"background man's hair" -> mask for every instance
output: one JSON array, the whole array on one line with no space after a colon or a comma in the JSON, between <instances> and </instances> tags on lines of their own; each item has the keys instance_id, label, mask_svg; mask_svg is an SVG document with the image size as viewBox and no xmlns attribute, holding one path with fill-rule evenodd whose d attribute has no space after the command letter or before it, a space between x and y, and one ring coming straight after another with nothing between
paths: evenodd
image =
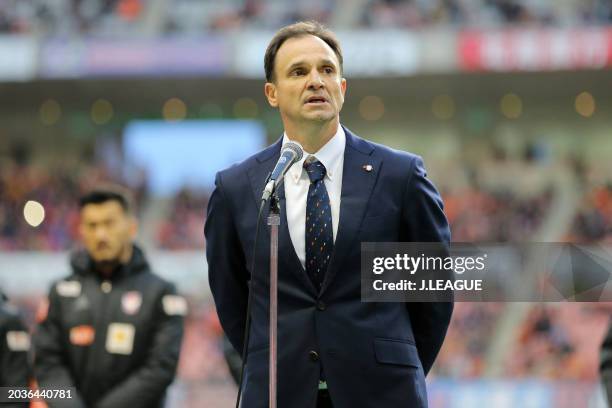
<instances>
[{"instance_id":1,"label":"background man's hair","mask_svg":"<svg viewBox=\"0 0 612 408\"><path fill-rule=\"evenodd\" d=\"M330 46L336 55L340 65L340 73L342 76L343 68L343 58L339 42L335 34L320 23L315 21L302 21L286 26L280 29L274 36L270 42L265 52L264 63L265 74L267 83L275 81L274 73L275 59L278 51L284 42L291 38L301 37L307 35L312 35L321 39Z\"/></svg>"},{"instance_id":2,"label":"background man's hair","mask_svg":"<svg viewBox=\"0 0 612 408\"><path fill-rule=\"evenodd\" d=\"M106 184L104 185L98 186L88 191L79 198L79 208L81 209L87 205L92 204L101 204L110 201L114 201L118 202L126 213L131 214L134 208L132 193L127 189L121 186L113 184Z\"/></svg>"}]
</instances>

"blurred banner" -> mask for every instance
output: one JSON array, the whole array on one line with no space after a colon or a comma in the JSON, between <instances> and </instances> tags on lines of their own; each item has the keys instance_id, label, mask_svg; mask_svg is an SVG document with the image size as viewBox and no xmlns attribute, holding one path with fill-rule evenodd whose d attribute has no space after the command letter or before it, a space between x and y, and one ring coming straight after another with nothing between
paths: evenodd
<instances>
[{"instance_id":1,"label":"blurred banner","mask_svg":"<svg viewBox=\"0 0 612 408\"><path fill-rule=\"evenodd\" d=\"M145 76L154 75L184 76L195 75L215 76L226 72L229 66L230 49L225 38L219 37L203 37L189 38L172 38L142 39L135 38L115 40L83 39L68 41L61 39L51 39L42 44L40 67L40 77L45 78L72 78L114 76Z\"/></svg>"},{"instance_id":2,"label":"blurred banner","mask_svg":"<svg viewBox=\"0 0 612 408\"><path fill-rule=\"evenodd\" d=\"M389 30L380 30L378 31L364 31L338 32L338 36L342 46L343 56L345 63L344 70L347 75L356 76L365 76L394 75L401 76L410 75L420 71L421 40L418 35L407 31ZM234 37L234 71L240 76L250 78L263 78L263 57L267 46L274 33L270 32L242 32Z\"/></svg>"},{"instance_id":3,"label":"blurred banner","mask_svg":"<svg viewBox=\"0 0 612 408\"><path fill-rule=\"evenodd\" d=\"M462 33L459 37L458 51L459 57L459 64L462 70L469 71L540 71L590 69L599 69L612 66L612 28L583 28L570 30L554 29L509 29L501 31L489 32L474 31Z\"/></svg>"},{"instance_id":4,"label":"blurred banner","mask_svg":"<svg viewBox=\"0 0 612 408\"><path fill-rule=\"evenodd\" d=\"M405 76L420 74L483 71L506 72L599 69L612 67L612 28L581 28L565 29L543 28L511 28L494 30L472 30L456 31L447 29L414 31L396 30L350 30L337 32L344 52L346 74L352 77ZM0 36L0 81L24 80L35 78L85 78L135 76L190 77L188 76L263 78L263 53L273 33L265 30L243 30L235 33L188 36L162 36L150 38L126 38L114 39L85 37L67 40L63 38L38 39L33 36Z\"/></svg>"},{"instance_id":5,"label":"blurred banner","mask_svg":"<svg viewBox=\"0 0 612 408\"><path fill-rule=\"evenodd\" d=\"M35 39L32 37L18 36L14 35L10 36L4 36L0 35L0 81L26 81L34 78L37 66L37 45Z\"/></svg>"}]
</instances>

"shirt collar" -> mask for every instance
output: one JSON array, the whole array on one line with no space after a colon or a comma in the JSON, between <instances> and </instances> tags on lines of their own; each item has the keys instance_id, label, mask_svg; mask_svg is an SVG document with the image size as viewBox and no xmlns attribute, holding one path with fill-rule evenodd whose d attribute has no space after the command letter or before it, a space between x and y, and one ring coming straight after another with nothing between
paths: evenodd
<instances>
[{"instance_id":1,"label":"shirt collar","mask_svg":"<svg viewBox=\"0 0 612 408\"><path fill-rule=\"evenodd\" d=\"M341 125L339 125L336 134L323 146L316 153L312 154L304 152L303 158L290 167L288 173L294 181L297 184L303 172L303 162L313 156L325 166L326 170L326 177L328 177L331 181L339 169L338 167L344 154L346 139L345 133ZM284 133L282 144L284 144L290 141L286 133ZM291 141L295 143L299 143L295 141Z\"/></svg>"}]
</instances>

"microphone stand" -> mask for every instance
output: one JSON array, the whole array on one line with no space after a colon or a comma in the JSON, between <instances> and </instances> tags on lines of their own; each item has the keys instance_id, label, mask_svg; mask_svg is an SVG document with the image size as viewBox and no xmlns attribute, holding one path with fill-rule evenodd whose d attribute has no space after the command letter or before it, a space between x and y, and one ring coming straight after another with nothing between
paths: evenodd
<instances>
[{"instance_id":1,"label":"microphone stand","mask_svg":"<svg viewBox=\"0 0 612 408\"><path fill-rule=\"evenodd\" d=\"M280 223L280 210L279 199L275 189L269 201L268 227L270 225L270 298L269 321L269 340L270 344L269 353L269 408L277 408L277 336L278 314L278 231Z\"/></svg>"}]
</instances>

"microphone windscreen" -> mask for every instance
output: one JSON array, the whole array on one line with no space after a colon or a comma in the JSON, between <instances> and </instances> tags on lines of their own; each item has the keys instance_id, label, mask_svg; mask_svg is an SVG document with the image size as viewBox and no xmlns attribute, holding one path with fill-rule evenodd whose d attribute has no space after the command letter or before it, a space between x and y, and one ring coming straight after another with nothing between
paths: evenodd
<instances>
[{"instance_id":1,"label":"microphone windscreen","mask_svg":"<svg viewBox=\"0 0 612 408\"><path fill-rule=\"evenodd\" d=\"M294 142L288 142L282 146L282 150L289 149L295 152L296 156L295 160L293 161L297 162L301 160L303 156L303 150L300 145Z\"/></svg>"}]
</instances>

